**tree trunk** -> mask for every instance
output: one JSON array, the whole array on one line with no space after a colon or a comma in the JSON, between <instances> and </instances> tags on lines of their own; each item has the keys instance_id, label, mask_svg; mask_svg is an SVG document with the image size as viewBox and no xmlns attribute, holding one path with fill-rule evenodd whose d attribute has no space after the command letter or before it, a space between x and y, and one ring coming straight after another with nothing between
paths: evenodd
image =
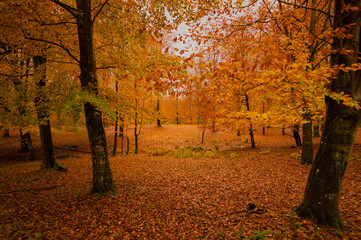
<instances>
[{"instance_id":1,"label":"tree trunk","mask_svg":"<svg viewBox=\"0 0 361 240\"><path fill-rule=\"evenodd\" d=\"M116 156L117 146L118 130L118 112L116 111L115 127L114 138L113 150L112 155L115 156Z\"/></svg>"},{"instance_id":2,"label":"tree trunk","mask_svg":"<svg viewBox=\"0 0 361 240\"><path fill-rule=\"evenodd\" d=\"M160 112L160 100L158 95L157 98L157 110L156 108L157 116L157 127L161 127Z\"/></svg>"},{"instance_id":3,"label":"tree trunk","mask_svg":"<svg viewBox=\"0 0 361 240\"><path fill-rule=\"evenodd\" d=\"M352 150L355 136L360 123L361 115L359 110L344 105L329 97L326 97L326 115L324 129L322 133L320 146L313 165L310 172L303 200L296 210L297 214L302 217L306 217L316 219L319 223L339 229L343 228L338 209L342 184ZM360 17L361 1L341 0L335 0L334 29L347 27L351 37L339 39L336 34L332 47L333 51L331 56L332 66L338 66L343 65L349 67L356 62L360 52L360 30L361 24ZM361 74L360 71L351 72L347 71L339 70L335 77L331 78L330 91L338 93L342 92L352 97L359 102L361 94L360 78ZM349 5L357 10L344 11L343 7ZM347 55L342 52L349 52L352 54Z\"/></svg>"},{"instance_id":4,"label":"tree trunk","mask_svg":"<svg viewBox=\"0 0 361 240\"><path fill-rule=\"evenodd\" d=\"M20 129L21 144L20 148L20 152L23 153L29 153L29 159L30 161L34 161L35 159L35 154L34 149L32 143L30 132L27 132L23 134L22 129Z\"/></svg>"},{"instance_id":5,"label":"tree trunk","mask_svg":"<svg viewBox=\"0 0 361 240\"><path fill-rule=\"evenodd\" d=\"M254 149L256 148L255 139L254 140L253 126L251 121L249 118L250 125L249 129L251 144L251 148ZM246 103L247 111L250 111L249 99L247 94L245 94L245 99Z\"/></svg>"},{"instance_id":6,"label":"tree trunk","mask_svg":"<svg viewBox=\"0 0 361 240\"><path fill-rule=\"evenodd\" d=\"M92 192L97 193L103 193L114 190L111 171L108 157L106 139L102 119L102 112L98 110L92 103L86 102L84 105L86 123L92 156L93 170L93 183ZM96 68L93 45L93 23L91 17L91 0L76 0L77 11L79 12L77 16L77 22L79 42L80 55L81 85L84 90L91 94L98 95L98 82L96 74Z\"/></svg>"},{"instance_id":7,"label":"tree trunk","mask_svg":"<svg viewBox=\"0 0 361 240\"><path fill-rule=\"evenodd\" d=\"M294 125L293 130L293 135L297 146L302 146L302 144L299 133L299 127L298 125Z\"/></svg>"},{"instance_id":8,"label":"tree trunk","mask_svg":"<svg viewBox=\"0 0 361 240\"><path fill-rule=\"evenodd\" d=\"M176 93L176 124L179 125L180 124L179 115L179 106L178 93Z\"/></svg>"},{"instance_id":9,"label":"tree trunk","mask_svg":"<svg viewBox=\"0 0 361 240\"><path fill-rule=\"evenodd\" d=\"M282 129L282 135L286 135L285 128L284 126Z\"/></svg>"},{"instance_id":10,"label":"tree trunk","mask_svg":"<svg viewBox=\"0 0 361 240\"><path fill-rule=\"evenodd\" d=\"M204 143L205 129L203 129L202 134L201 143L203 144Z\"/></svg>"},{"instance_id":11,"label":"tree trunk","mask_svg":"<svg viewBox=\"0 0 361 240\"><path fill-rule=\"evenodd\" d=\"M46 94L45 85L46 87L46 58L43 56L34 56L33 59L35 80L38 88L38 95L35 99L35 105L37 110L39 125L39 130L41 142L43 161L41 168L44 169L48 169L65 170L57 164L55 154L53 142L52 138L50 122L49 117L49 100Z\"/></svg>"},{"instance_id":12,"label":"tree trunk","mask_svg":"<svg viewBox=\"0 0 361 240\"><path fill-rule=\"evenodd\" d=\"M130 142L129 141L129 137L126 137L127 144L126 155L130 154L129 153L130 147L129 148Z\"/></svg>"},{"instance_id":13,"label":"tree trunk","mask_svg":"<svg viewBox=\"0 0 361 240\"><path fill-rule=\"evenodd\" d=\"M303 124L302 129L303 127L303 136L302 140L303 144L302 149L301 159L300 163L308 165L308 164L312 164L313 160L313 144L312 131L312 127L311 114L309 113L305 113L304 115L304 119L309 122Z\"/></svg>"},{"instance_id":14,"label":"tree trunk","mask_svg":"<svg viewBox=\"0 0 361 240\"><path fill-rule=\"evenodd\" d=\"M352 109L336 102L336 100L328 99L327 113L324 132L322 134L320 147L310 173L303 201L296 211L299 216L315 218L321 224L327 225L339 229L343 228L339 215L338 209L340 193L343 179L351 153L356 132L359 125L359 114Z\"/></svg>"},{"instance_id":15,"label":"tree trunk","mask_svg":"<svg viewBox=\"0 0 361 240\"><path fill-rule=\"evenodd\" d=\"M320 137L320 130L319 132L320 128L319 125L315 125L313 128L314 135L312 136L315 137Z\"/></svg>"}]
</instances>

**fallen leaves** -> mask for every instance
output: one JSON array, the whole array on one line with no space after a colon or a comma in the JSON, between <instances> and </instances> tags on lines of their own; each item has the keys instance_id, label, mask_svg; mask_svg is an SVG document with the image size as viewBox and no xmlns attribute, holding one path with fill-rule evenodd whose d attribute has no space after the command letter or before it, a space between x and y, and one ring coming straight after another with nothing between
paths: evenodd
<instances>
[{"instance_id":1,"label":"fallen leaves","mask_svg":"<svg viewBox=\"0 0 361 240\"><path fill-rule=\"evenodd\" d=\"M359 239L361 235L355 226L361 226L360 195L361 179L359 175L361 162L355 158L350 164L345 180L340 208L342 217L354 225L345 223L346 231L341 233L317 225L311 221L298 218L292 211L301 201L308 174L309 168L300 164L290 155L300 150L290 148L294 143L290 136L282 136L280 131L270 129L265 136L255 135L260 148L253 150L243 147L244 143L241 138L231 134L219 132L212 134L208 133L203 149L219 149L219 157L176 158L170 154L154 156L148 152L155 148L170 149L200 146L201 129L194 126L173 126L165 125L161 129L146 125L141 136L140 146L143 151L139 155L118 156L110 158L117 193L102 196L90 194L91 182L91 157L83 152L70 152L78 156L71 155L58 160L69 172L40 171L40 160L33 162L2 163L0 170L0 189L1 213L0 236L4 238L80 239L196 239L200 238L219 239L255 238L264 239L335 239L341 234L344 239ZM71 138L80 150L87 150L86 135ZM55 134L56 145L67 145L68 136ZM231 149L239 158L228 158L226 152ZM361 150L360 145L355 144L355 156ZM22 191L22 189L40 189L35 191ZM252 210L248 209L251 203L256 207ZM1 139L1 144L5 145L7 140ZM257 215L251 212L261 209ZM358 136L356 143L361 142Z\"/></svg>"}]
</instances>

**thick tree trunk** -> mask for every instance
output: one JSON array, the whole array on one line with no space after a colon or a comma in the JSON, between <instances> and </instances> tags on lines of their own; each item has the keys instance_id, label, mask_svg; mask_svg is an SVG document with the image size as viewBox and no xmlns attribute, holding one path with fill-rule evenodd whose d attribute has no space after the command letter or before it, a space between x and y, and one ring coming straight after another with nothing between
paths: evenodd
<instances>
[{"instance_id":1,"label":"thick tree trunk","mask_svg":"<svg viewBox=\"0 0 361 240\"><path fill-rule=\"evenodd\" d=\"M312 127L311 114L307 113L305 114L304 115L304 119L308 121L308 122L303 124L302 129L303 127L303 136L302 140L303 144L302 149L301 159L300 163L308 165L308 164L312 164L313 160L313 144L312 131Z\"/></svg>"},{"instance_id":2,"label":"thick tree trunk","mask_svg":"<svg viewBox=\"0 0 361 240\"><path fill-rule=\"evenodd\" d=\"M92 191L95 193L103 193L114 190L111 171L108 157L106 139L102 119L102 112L98 110L94 105L87 101L84 105L86 123L92 156L93 170L93 186ZM84 90L91 94L98 95L98 82L96 74L96 68L93 45L93 23L91 17L91 0L76 0L77 9L79 13L77 16L77 22L79 42L80 55L81 85Z\"/></svg>"},{"instance_id":3,"label":"thick tree trunk","mask_svg":"<svg viewBox=\"0 0 361 240\"><path fill-rule=\"evenodd\" d=\"M355 136L360 123L361 116L360 111L342 104L333 99L326 97L327 108L326 109L326 116L319 149L309 175L304 197L302 202L296 210L297 214L302 217L306 217L316 219L319 223L339 229L343 228L338 209L342 183L352 150ZM341 28L348 26L350 37L341 39L336 35L332 46L333 50L331 57L332 65L337 66L344 65L346 68L359 61L360 43L359 44L361 23L360 19L361 15L361 1L347 0L335 0L334 29ZM351 72L347 71L339 70L336 76L331 79L330 92L342 93L350 96L359 102L361 98L361 75L360 71ZM357 10L344 11L344 7L349 5ZM343 52L350 52L349 56Z\"/></svg>"},{"instance_id":4,"label":"thick tree trunk","mask_svg":"<svg viewBox=\"0 0 361 240\"><path fill-rule=\"evenodd\" d=\"M46 90L44 89L46 85L46 58L43 56L34 56L33 58L35 78L36 78L36 84L38 88L38 95L35 99L35 103L38 115L39 126L39 130L41 142L43 161L41 168L44 169L50 169L65 170L57 164L55 154L53 142L52 138L50 122L49 117L49 105L48 107L49 100L46 94Z\"/></svg>"},{"instance_id":5,"label":"thick tree trunk","mask_svg":"<svg viewBox=\"0 0 361 240\"><path fill-rule=\"evenodd\" d=\"M324 132L322 134L320 147L310 173L303 201L296 211L299 216L315 218L321 224L327 225L339 229L343 228L339 215L338 209L340 193L343 179L348 163L353 146L355 136L359 123L359 113L350 108L338 103L334 100L328 99L328 105Z\"/></svg>"}]
</instances>

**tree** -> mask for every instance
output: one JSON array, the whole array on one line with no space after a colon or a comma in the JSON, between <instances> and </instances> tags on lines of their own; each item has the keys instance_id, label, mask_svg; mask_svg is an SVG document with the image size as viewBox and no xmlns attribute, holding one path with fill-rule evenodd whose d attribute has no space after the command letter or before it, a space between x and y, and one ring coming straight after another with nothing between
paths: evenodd
<instances>
[{"instance_id":1,"label":"tree","mask_svg":"<svg viewBox=\"0 0 361 240\"><path fill-rule=\"evenodd\" d=\"M44 169L66 170L57 163L54 148L52 136L49 115L50 117L49 108L49 98L46 92L46 57L44 53L44 55L33 56L34 76L38 90L38 94L35 100L35 105L37 110L38 116L40 137L41 141L41 145L43 158L43 163L41 168Z\"/></svg>"},{"instance_id":2,"label":"tree","mask_svg":"<svg viewBox=\"0 0 361 240\"><path fill-rule=\"evenodd\" d=\"M92 13L91 0L76 0L76 9L58 0L51 0L70 13L76 20L78 34L80 57L79 63L81 74L80 79L83 90L89 94L97 96L98 94L98 84L93 43L93 24L97 14L92 17ZM84 102L84 108L87 128L92 157L93 167L93 183L92 192L97 193L104 193L108 191L113 191L114 187L112 177L108 156L106 140L102 119L102 112L97 109L95 105L90 102ZM102 6L98 11L98 13L102 10ZM104 1L103 6L108 2Z\"/></svg>"},{"instance_id":3,"label":"tree","mask_svg":"<svg viewBox=\"0 0 361 240\"><path fill-rule=\"evenodd\" d=\"M303 200L296 210L297 214L302 217L308 217L317 220L318 223L330 226L339 229L343 228L338 209L342 184L344 176L350 157L356 132L359 126L361 118L361 114L360 107L356 103L361 100L361 90L360 51L361 5L361 1L347 0L334 0L334 16L333 27L335 34L333 38L331 61L332 65L335 70L335 76L330 79L330 93L326 98L327 109L323 131L320 146L310 172ZM345 96L355 103L353 105L341 97ZM336 94L341 100L331 95Z\"/></svg>"}]
</instances>

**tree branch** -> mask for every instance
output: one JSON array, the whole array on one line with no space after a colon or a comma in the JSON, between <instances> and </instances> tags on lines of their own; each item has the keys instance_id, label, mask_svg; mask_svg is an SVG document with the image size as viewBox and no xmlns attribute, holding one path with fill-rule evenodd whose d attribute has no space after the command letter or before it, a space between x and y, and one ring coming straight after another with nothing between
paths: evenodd
<instances>
[{"instance_id":1,"label":"tree branch","mask_svg":"<svg viewBox=\"0 0 361 240\"><path fill-rule=\"evenodd\" d=\"M106 0L101 6L100 8L94 16L92 22L93 24L96 18L102 10L104 7L109 1L110 0Z\"/></svg>"},{"instance_id":2,"label":"tree branch","mask_svg":"<svg viewBox=\"0 0 361 240\"><path fill-rule=\"evenodd\" d=\"M78 63L80 63L80 60L76 59L78 58L72 54L68 48L67 48L61 44L53 42L43 39L39 39L27 36L27 35L23 30L24 37L25 39L30 40L41 42L48 43L48 44L56 46L62 49L68 53L68 55Z\"/></svg>"},{"instance_id":3,"label":"tree branch","mask_svg":"<svg viewBox=\"0 0 361 240\"><path fill-rule=\"evenodd\" d=\"M58 0L50 0L61 7L74 16L74 18L78 19L79 16L77 12L79 11L77 9L70 6Z\"/></svg>"},{"instance_id":4,"label":"tree branch","mask_svg":"<svg viewBox=\"0 0 361 240\"><path fill-rule=\"evenodd\" d=\"M278 2L288 5L295 6L293 7L303 8L305 9L317 11L321 13L325 14L325 15L330 17L333 18L333 16L327 12L323 10L311 7L304 6L302 5L298 5L294 3L285 2L281 0L278 0Z\"/></svg>"}]
</instances>

